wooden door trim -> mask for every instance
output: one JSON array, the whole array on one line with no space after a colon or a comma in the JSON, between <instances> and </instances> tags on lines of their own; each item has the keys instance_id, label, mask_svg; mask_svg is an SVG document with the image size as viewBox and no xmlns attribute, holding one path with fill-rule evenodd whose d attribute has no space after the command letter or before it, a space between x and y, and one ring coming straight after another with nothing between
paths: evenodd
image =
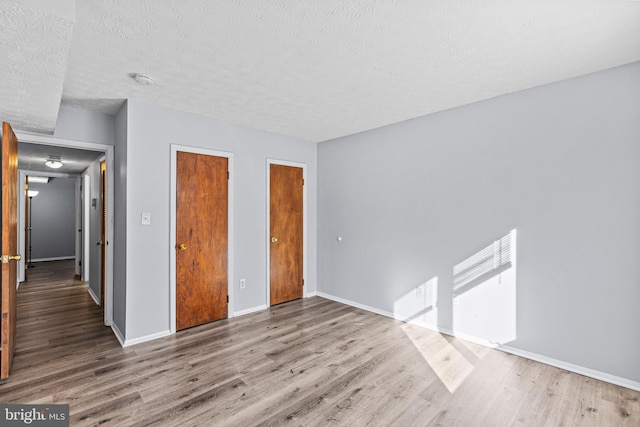
<instances>
[{"instance_id":1,"label":"wooden door trim","mask_svg":"<svg viewBox=\"0 0 640 427\"><path fill-rule=\"evenodd\" d=\"M303 179L305 183L303 187L303 280L303 298L309 297L306 280L307 274L307 256L308 252L307 247L308 238L307 229L307 182L307 164L303 163L277 159L267 158L266 167L266 233L265 237L266 263L266 296L265 303L266 307L270 307L270 295L271 291L270 287L271 273L270 266L271 260L270 247L271 249L270 240L271 236L270 231L270 200L271 195L270 192L271 164L276 165L296 167L302 169Z\"/></svg>"},{"instance_id":2,"label":"wooden door trim","mask_svg":"<svg viewBox=\"0 0 640 427\"><path fill-rule=\"evenodd\" d=\"M234 316L234 295L233 291L234 275L234 265L233 250L234 246L233 229L233 217L234 201L233 186L234 178L233 153L210 149L175 144L171 144L170 187L170 234L169 238L170 274L170 334L176 334L176 253L175 248L176 244L177 196L176 190L177 186L177 152L184 152L228 158L229 182L228 183L228 284L227 286L229 299L227 319Z\"/></svg>"},{"instance_id":3,"label":"wooden door trim","mask_svg":"<svg viewBox=\"0 0 640 427\"><path fill-rule=\"evenodd\" d=\"M71 140L39 135L33 135L15 132L19 142L73 148L103 152L105 156L107 169L107 222L112 225L107 227L107 241L111 243L107 247L107 279L105 296L106 300L104 314L104 325L113 327L113 262L114 220L114 146L103 144ZM72 177L73 175L52 172L45 175L47 176ZM25 226L22 223L19 228ZM25 174L29 174L28 170ZM24 185L23 181L20 185ZM38 174L34 172L33 175Z\"/></svg>"}]
</instances>

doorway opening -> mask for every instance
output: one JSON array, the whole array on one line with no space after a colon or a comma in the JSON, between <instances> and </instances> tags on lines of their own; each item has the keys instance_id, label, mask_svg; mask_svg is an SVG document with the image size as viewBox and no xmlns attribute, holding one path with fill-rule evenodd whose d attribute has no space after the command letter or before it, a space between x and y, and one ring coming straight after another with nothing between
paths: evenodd
<instances>
[{"instance_id":1,"label":"doorway opening","mask_svg":"<svg viewBox=\"0 0 640 427\"><path fill-rule=\"evenodd\" d=\"M114 229L108 225L113 224L113 170L114 146L61 139L52 137L17 133L19 144L18 156L19 170L19 187L26 191L18 197L19 209L19 246L25 250L29 249L29 242L42 231L42 216L39 230L35 229L35 218L30 222L34 214L45 214L44 220L55 224L55 212L44 205L46 191L52 192L56 182L72 181L73 190L73 247L65 249L59 258L55 253L48 255L37 255L36 248L32 246L32 259L22 258L18 271L20 282L29 279L29 263L33 266L35 260L45 261L60 258L75 258L74 273L86 283L87 290L97 305L103 307L103 325L111 327L113 316L113 245L108 244L113 240ZM59 169L50 169L43 164L52 156L61 160L64 166ZM30 191L43 191L30 198L26 193ZM39 183L32 182L39 179Z\"/></svg>"}]
</instances>

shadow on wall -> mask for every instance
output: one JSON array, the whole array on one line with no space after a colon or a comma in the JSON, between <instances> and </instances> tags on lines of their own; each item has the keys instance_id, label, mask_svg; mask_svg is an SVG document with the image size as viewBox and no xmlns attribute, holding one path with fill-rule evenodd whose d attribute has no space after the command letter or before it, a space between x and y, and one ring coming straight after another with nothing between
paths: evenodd
<instances>
[{"instance_id":1,"label":"shadow on wall","mask_svg":"<svg viewBox=\"0 0 640 427\"><path fill-rule=\"evenodd\" d=\"M453 269L453 283L448 286L439 285L438 277L434 277L412 289L394 302L394 317L411 324L453 333L454 335L488 343L496 346L516 340L516 229L511 232L455 265ZM404 325L403 330L446 387L452 393L461 385L474 368L474 361L464 356L469 351L459 351L456 347L466 344L461 341L454 341L441 334L425 339L416 329L409 325ZM444 301L451 301L452 331L440 328L438 315L439 293L442 297L444 292L450 292L449 298L440 298ZM476 358L482 358L486 352L475 348Z\"/></svg>"}]
</instances>

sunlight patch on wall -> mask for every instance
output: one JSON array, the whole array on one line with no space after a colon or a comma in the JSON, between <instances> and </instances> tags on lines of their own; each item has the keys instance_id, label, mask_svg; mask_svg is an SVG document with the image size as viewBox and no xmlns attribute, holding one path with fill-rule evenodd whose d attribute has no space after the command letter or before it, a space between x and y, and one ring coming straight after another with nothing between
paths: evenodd
<instances>
[{"instance_id":1,"label":"sunlight patch on wall","mask_svg":"<svg viewBox=\"0 0 640 427\"><path fill-rule=\"evenodd\" d=\"M453 333L467 335L482 339L496 344L503 344L516 339L516 230L512 230L509 234L494 242L458 264L453 269L453 292L452 296L453 312Z\"/></svg>"},{"instance_id":2,"label":"sunlight patch on wall","mask_svg":"<svg viewBox=\"0 0 640 427\"><path fill-rule=\"evenodd\" d=\"M429 280L411 289L406 293L394 302L393 313L395 318L407 322L421 324L425 323L435 327L438 323L438 312L437 308L438 292L438 278L434 277Z\"/></svg>"}]
</instances>

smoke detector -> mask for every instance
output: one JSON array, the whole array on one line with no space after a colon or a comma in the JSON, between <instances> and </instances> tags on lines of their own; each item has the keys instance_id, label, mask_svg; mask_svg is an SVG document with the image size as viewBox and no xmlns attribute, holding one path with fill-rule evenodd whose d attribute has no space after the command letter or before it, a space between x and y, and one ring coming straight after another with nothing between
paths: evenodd
<instances>
[{"instance_id":1,"label":"smoke detector","mask_svg":"<svg viewBox=\"0 0 640 427\"><path fill-rule=\"evenodd\" d=\"M133 73L135 74L132 74L132 77L138 84L146 86L150 86L154 84L154 80L149 76L144 74L137 73Z\"/></svg>"}]
</instances>

